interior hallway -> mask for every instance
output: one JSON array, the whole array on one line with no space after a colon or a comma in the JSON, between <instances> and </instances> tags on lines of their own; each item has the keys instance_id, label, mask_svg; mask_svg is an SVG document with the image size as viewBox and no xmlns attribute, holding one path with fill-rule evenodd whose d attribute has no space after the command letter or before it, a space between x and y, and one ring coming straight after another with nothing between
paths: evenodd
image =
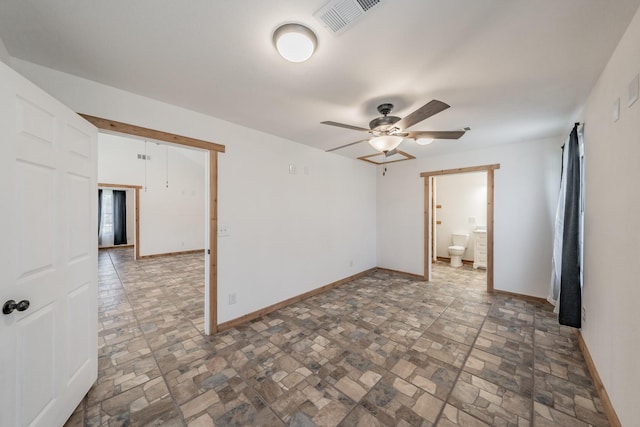
<instances>
[{"instance_id":1,"label":"interior hallway","mask_svg":"<svg viewBox=\"0 0 640 427\"><path fill-rule=\"evenodd\" d=\"M549 306L485 292L484 272L466 268L453 270L441 263L434 265L433 282L426 283L383 272L372 274L212 337L203 336L203 255L188 255L133 261L130 248L99 252L99 377L66 426L164 425L169 426L305 426L322 425L367 426L408 425L421 426L608 426L573 330L559 326Z\"/></svg>"}]
</instances>

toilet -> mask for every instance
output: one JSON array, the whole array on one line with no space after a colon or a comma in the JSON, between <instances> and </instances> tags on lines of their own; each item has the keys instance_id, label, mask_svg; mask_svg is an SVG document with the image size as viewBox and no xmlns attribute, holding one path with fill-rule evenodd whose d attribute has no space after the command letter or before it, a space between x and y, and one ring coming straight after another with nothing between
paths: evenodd
<instances>
[{"instance_id":1,"label":"toilet","mask_svg":"<svg viewBox=\"0 0 640 427\"><path fill-rule=\"evenodd\" d=\"M448 247L448 252L450 256L450 265L453 267L462 267L462 257L464 254L468 243L469 235L467 234L457 234L453 233L452 236L452 241L453 245Z\"/></svg>"}]
</instances>

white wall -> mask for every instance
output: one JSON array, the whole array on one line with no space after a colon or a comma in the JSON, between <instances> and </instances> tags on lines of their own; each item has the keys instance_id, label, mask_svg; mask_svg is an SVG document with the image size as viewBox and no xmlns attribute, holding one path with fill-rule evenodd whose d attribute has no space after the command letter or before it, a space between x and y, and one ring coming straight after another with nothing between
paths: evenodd
<instances>
[{"instance_id":1,"label":"white wall","mask_svg":"<svg viewBox=\"0 0 640 427\"><path fill-rule=\"evenodd\" d=\"M226 146L226 153L219 155L219 223L229 226L230 236L219 238L218 268L219 300L219 321L223 322L376 266L376 209L375 168L364 162L321 151L218 119L12 58L13 65L22 74L77 111L92 115L219 143ZM237 293L237 305L228 305L228 293ZM298 175L289 175L288 164L297 165ZM309 175L304 175L304 166L308 167Z\"/></svg>"},{"instance_id":2,"label":"white wall","mask_svg":"<svg viewBox=\"0 0 640 427\"><path fill-rule=\"evenodd\" d=\"M637 311L640 300L640 281L636 267L640 256L640 191L637 186L640 181L640 101L627 108L628 84L640 71L640 13L638 11L600 78L589 96L584 109L585 173L585 254L583 304L586 310L586 318L582 326L583 336L610 398L623 426L637 425L640 415L638 384L640 384L640 316ZM620 97L620 118L616 123L612 122L612 104Z\"/></svg>"},{"instance_id":3,"label":"white wall","mask_svg":"<svg viewBox=\"0 0 640 427\"><path fill-rule=\"evenodd\" d=\"M419 173L423 172L499 163L501 168L495 171L494 240L494 288L539 297L546 297L550 279L552 249L553 224L559 184L561 163L561 147L564 137L505 145L446 156L430 157L388 165L386 176L378 172L378 205L377 248L378 266L421 275L424 271L423 262L424 242L423 219L424 203L423 199L424 185Z\"/></svg>"},{"instance_id":4,"label":"white wall","mask_svg":"<svg viewBox=\"0 0 640 427\"><path fill-rule=\"evenodd\" d=\"M100 133L99 137L98 154L98 182L113 184L136 185L144 187L140 192L140 256L204 249L205 225L205 152L161 144L115 135ZM149 161L138 159L137 154L145 154L151 156ZM128 228L129 238L133 233L135 228ZM167 177L170 184L167 188Z\"/></svg>"},{"instance_id":5,"label":"white wall","mask_svg":"<svg viewBox=\"0 0 640 427\"><path fill-rule=\"evenodd\" d=\"M436 225L436 254L440 257L450 257L448 247L452 245L452 234L469 234L469 239L463 259L473 261L475 256L474 252L475 236L473 232L478 226L486 226L486 219L487 173L482 171L477 173L469 173L446 175L436 177L436 204L442 207L435 210L436 219L442 223Z\"/></svg>"}]
</instances>

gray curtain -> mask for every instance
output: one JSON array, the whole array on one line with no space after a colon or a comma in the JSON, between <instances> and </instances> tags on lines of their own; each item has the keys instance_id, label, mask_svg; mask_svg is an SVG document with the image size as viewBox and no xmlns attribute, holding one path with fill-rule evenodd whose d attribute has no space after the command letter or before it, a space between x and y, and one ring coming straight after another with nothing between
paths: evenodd
<instances>
[{"instance_id":1,"label":"gray curtain","mask_svg":"<svg viewBox=\"0 0 640 427\"><path fill-rule=\"evenodd\" d=\"M102 224L102 189L99 189L98 192L98 234L100 237L100 232Z\"/></svg>"},{"instance_id":2,"label":"gray curtain","mask_svg":"<svg viewBox=\"0 0 640 427\"><path fill-rule=\"evenodd\" d=\"M114 245L127 244L126 217L126 191L114 190L113 193L113 204L114 202L113 211L114 235Z\"/></svg>"},{"instance_id":3,"label":"gray curtain","mask_svg":"<svg viewBox=\"0 0 640 427\"><path fill-rule=\"evenodd\" d=\"M567 166L565 171L566 175L566 189L562 251L561 278L559 302L559 323L565 325L577 328L581 328L581 276L580 253L580 204L581 190L580 157L578 135L578 123L573 129L566 147L567 153Z\"/></svg>"}]
</instances>

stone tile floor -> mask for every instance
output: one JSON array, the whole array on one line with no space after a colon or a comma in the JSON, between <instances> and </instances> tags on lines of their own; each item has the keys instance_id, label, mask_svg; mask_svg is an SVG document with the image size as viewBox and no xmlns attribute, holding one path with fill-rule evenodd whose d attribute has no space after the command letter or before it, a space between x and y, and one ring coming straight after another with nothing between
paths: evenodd
<instances>
[{"instance_id":1,"label":"stone tile floor","mask_svg":"<svg viewBox=\"0 0 640 427\"><path fill-rule=\"evenodd\" d=\"M203 255L186 255L133 261L131 250L122 249L99 252L99 378L66 425L107 426L337 426L608 426L573 330L558 325L550 306L507 296L486 294L485 271L467 268L455 269L441 263L434 265L432 282L426 283L381 270L213 337L203 336Z\"/></svg>"}]
</instances>

